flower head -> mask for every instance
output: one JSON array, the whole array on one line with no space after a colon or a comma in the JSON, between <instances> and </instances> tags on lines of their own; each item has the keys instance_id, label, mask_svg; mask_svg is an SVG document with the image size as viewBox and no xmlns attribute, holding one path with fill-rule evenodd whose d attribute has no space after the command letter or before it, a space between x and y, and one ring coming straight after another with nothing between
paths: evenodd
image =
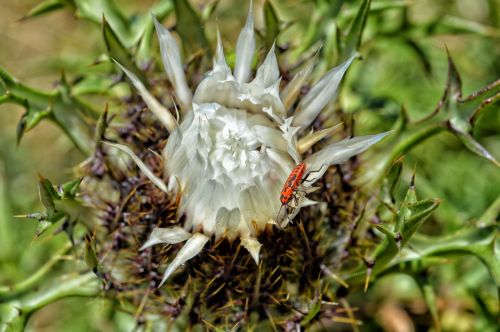
<instances>
[{"instance_id":1,"label":"flower head","mask_svg":"<svg viewBox=\"0 0 500 332\"><path fill-rule=\"evenodd\" d=\"M334 128L328 128L321 131L305 134L313 121L335 97L340 81L355 57L351 57L324 75L292 110L301 88L312 69L312 63L300 73L280 92L280 73L273 45L251 81L251 64L255 48L252 11L250 9L246 23L239 36L236 49L236 63L233 72L226 63L220 36L212 69L198 86L194 94L189 90L182 67L178 46L170 33L153 17L159 39L163 63L181 107L183 117L179 125L172 114L151 95L137 77L121 66L149 108L171 133L163 152L166 182L155 176L125 145L114 145L129 154L145 174L163 191L176 191L182 194L178 214L185 216L183 225L167 228L155 228L142 249L161 243L173 244L187 241L165 271L162 283L182 264L199 253L211 237L220 238L239 239L258 264L260 246L257 236L267 228L277 224L284 228L295 217L302 207L315 204L305 196L314 189L313 185L326 171L330 165L340 163L363 151L384 137L388 133L352 138L328 145L304 159L304 154L312 145L331 134ZM294 197L282 214L278 214L282 205L279 199L282 186L295 165L303 162L305 166L304 179L294 192Z\"/></svg>"}]
</instances>

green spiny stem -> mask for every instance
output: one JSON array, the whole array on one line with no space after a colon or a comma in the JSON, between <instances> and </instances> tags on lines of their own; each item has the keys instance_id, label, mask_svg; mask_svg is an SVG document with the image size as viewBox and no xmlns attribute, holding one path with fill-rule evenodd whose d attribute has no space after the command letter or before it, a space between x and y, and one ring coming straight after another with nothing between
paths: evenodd
<instances>
[{"instance_id":1,"label":"green spiny stem","mask_svg":"<svg viewBox=\"0 0 500 332\"><path fill-rule=\"evenodd\" d=\"M28 278L18 283L11 286L0 286L0 301L5 301L10 299L16 296L29 290L39 283L52 269L71 248L71 244L69 243L61 248L58 252L53 255L49 261L48 261L40 268Z\"/></svg>"},{"instance_id":2,"label":"green spiny stem","mask_svg":"<svg viewBox=\"0 0 500 332\"><path fill-rule=\"evenodd\" d=\"M82 275L74 274L70 276L66 276L48 288L33 294L23 299L9 302L0 306L5 308L1 311L7 314L2 319L3 324L0 327L0 331L22 331L27 323L29 318L33 313L47 305L62 299L72 297L94 297L100 292L100 283L94 274L90 272Z\"/></svg>"},{"instance_id":3,"label":"green spiny stem","mask_svg":"<svg viewBox=\"0 0 500 332\"><path fill-rule=\"evenodd\" d=\"M0 97L0 103L10 102L24 106L27 111L38 112L45 112L49 114L47 118L51 120L59 126L82 152L88 154L92 151L93 133L93 125L98 117L98 112L85 102L71 95L71 92L68 86L64 86L57 90L49 92L39 91L21 83L0 66L0 84L3 83L6 93ZM20 136L26 128L21 127Z\"/></svg>"},{"instance_id":4,"label":"green spiny stem","mask_svg":"<svg viewBox=\"0 0 500 332\"><path fill-rule=\"evenodd\" d=\"M372 276L381 276L395 272L414 274L416 269L422 269L443 263L442 257L449 256L473 255L479 258L488 269L500 293L500 266L498 263L498 256L494 251L494 246L498 233L498 227L495 225L481 228L472 228L446 236L438 237L427 237L419 234L414 236L408 245L411 250L405 249L391 261L374 271ZM351 286L361 285L364 281L366 274L366 268L360 268L348 275L343 279Z\"/></svg>"},{"instance_id":5,"label":"green spiny stem","mask_svg":"<svg viewBox=\"0 0 500 332\"><path fill-rule=\"evenodd\" d=\"M424 128L423 128L400 141L396 145L392 150L390 154L382 163L382 167L378 167L378 172L377 176L373 177L375 179L375 183L379 183L390 168L393 162L419 144L423 142L433 136L447 129L443 124L433 124Z\"/></svg>"}]
</instances>

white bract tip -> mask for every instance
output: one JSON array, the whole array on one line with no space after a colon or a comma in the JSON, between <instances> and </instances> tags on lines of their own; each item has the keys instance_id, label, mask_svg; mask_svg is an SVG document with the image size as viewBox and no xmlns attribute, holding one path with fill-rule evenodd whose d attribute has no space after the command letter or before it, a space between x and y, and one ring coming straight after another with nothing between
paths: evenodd
<instances>
[{"instance_id":1,"label":"white bract tip","mask_svg":"<svg viewBox=\"0 0 500 332\"><path fill-rule=\"evenodd\" d=\"M168 265L164 273L163 279L158 287L161 287L168 279L175 270L180 266L198 254L199 254L209 239L206 235L199 233L194 233L189 239L186 243L180 250L177 254L173 261Z\"/></svg>"},{"instance_id":2,"label":"white bract tip","mask_svg":"<svg viewBox=\"0 0 500 332\"><path fill-rule=\"evenodd\" d=\"M157 228L159 227L154 228L148 239L140 249L141 251L154 245L163 243L168 244L176 244L188 240L192 235L183 228L178 226L175 226L170 228Z\"/></svg>"},{"instance_id":3,"label":"white bract tip","mask_svg":"<svg viewBox=\"0 0 500 332\"><path fill-rule=\"evenodd\" d=\"M142 97L148 108L163 124L170 133L177 127L177 123L173 115L164 106L160 104L157 99L153 97L145 87L143 83L133 74L116 61L114 61L119 67L126 75L139 93L141 97Z\"/></svg>"},{"instance_id":4,"label":"white bract tip","mask_svg":"<svg viewBox=\"0 0 500 332\"><path fill-rule=\"evenodd\" d=\"M133 161L148 179L152 182L161 190L166 193L168 193L167 187L165 183L152 172L128 146L121 144L110 143L103 141L103 143L107 145L117 149L123 152L130 157Z\"/></svg>"},{"instance_id":5,"label":"white bract tip","mask_svg":"<svg viewBox=\"0 0 500 332\"><path fill-rule=\"evenodd\" d=\"M277 60L275 53L275 44L273 44L264 61L261 66L257 70L256 76L253 82L258 82L258 84L262 84L264 87L268 87L272 85L277 82L279 83L278 79L280 75ZM276 93L279 92L279 87L277 90L275 87Z\"/></svg>"},{"instance_id":6,"label":"white bract tip","mask_svg":"<svg viewBox=\"0 0 500 332\"><path fill-rule=\"evenodd\" d=\"M252 1L250 1L249 10L245 26L244 26L239 35L236 47L236 60L234 72L234 76L237 82L241 84L247 82L250 74L251 66L252 61L255 49L255 41L253 20L252 5Z\"/></svg>"},{"instance_id":7,"label":"white bract tip","mask_svg":"<svg viewBox=\"0 0 500 332\"><path fill-rule=\"evenodd\" d=\"M332 69L323 76L311 89L303 98L299 105L299 110L294 115L294 120L293 124L305 128L310 125L327 104L328 104L334 100L337 94L337 89L345 73L356 56L352 56L342 64Z\"/></svg>"},{"instance_id":8,"label":"white bract tip","mask_svg":"<svg viewBox=\"0 0 500 332\"><path fill-rule=\"evenodd\" d=\"M250 238L246 237L247 238L241 238L241 243L244 248L248 250L257 265L259 264L259 255L260 249L262 245L258 240L254 238Z\"/></svg>"},{"instance_id":9,"label":"white bract tip","mask_svg":"<svg viewBox=\"0 0 500 332\"><path fill-rule=\"evenodd\" d=\"M344 162L350 158L364 151L379 141L391 132L385 132L380 134L363 136L345 139L339 142L334 143L327 146L310 156L305 160L308 170L314 171L308 179L307 184L309 186L311 185L323 176L329 166L334 164L338 164Z\"/></svg>"},{"instance_id":10,"label":"white bract tip","mask_svg":"<svg viewBox=\"0 0 500 332\"><path fill-rule=\"evenodd\" d=\"M173 84L176 94L185 110L191 107L192 96L191 91L187 85L183 67L181 62L179 49L175 40L168 30L158 21L154 15L152 15L159 41L160 48L163 64L168 77Z\"/></svg>"}]
</instances>

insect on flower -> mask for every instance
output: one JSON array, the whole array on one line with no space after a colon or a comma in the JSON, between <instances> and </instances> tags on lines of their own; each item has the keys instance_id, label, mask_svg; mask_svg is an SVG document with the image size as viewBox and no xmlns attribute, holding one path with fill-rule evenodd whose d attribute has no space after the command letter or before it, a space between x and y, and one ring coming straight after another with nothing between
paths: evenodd
<instances>
[{"instance_id":1,"label":"insect on flower","mask_svg":"<svg viewBox=\"0 0 500 332\"><path fill-rule=\"evenodd\" d=\"M297 199L296 193L301 190L301 186L304 181L307 181L307 177L311 174L319 171L321 168L318 170L309 172L303 180L304 174L306 170L306 164L303 162L295 166L288 177L281 191L280 200L282 204L278 212L277 221L283 207L284 206L290 207L289 204L293 197L295 205L297 205L296 201Z\"/></svg>"}]
</instances>

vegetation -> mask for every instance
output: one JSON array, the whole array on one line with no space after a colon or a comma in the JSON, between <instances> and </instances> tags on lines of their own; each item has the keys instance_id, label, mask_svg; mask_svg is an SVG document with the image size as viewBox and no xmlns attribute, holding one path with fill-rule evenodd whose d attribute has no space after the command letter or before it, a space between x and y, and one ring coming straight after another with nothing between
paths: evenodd
<instances>
[{"instance_id":1,"label":"vegetation","mask_svg":"<svg viewBox=\"0 0 500 332\"><path fill-rule=\"evenodd\" d=\"M306 68L314 68L298 92L299 101L329 69L357 54L340 87L337 96L312 124L315 132L342 124L304 153L311 154L333 142L349 137L392 131L387 137L367 152L330 167L309 197L320 204L304 208L286 228L270 226L257 238L262 245L258 266L238 241L211 238L207 247L160 288L161 273L183 245L170 244L139 251L155 227L181 226L184 217L177 215L182 192L163 192L124 154L104 143L124 143L160 178L165 172L161 153L170 136L112 59L132 73L174 116L177 111L175 89L163 69L151 13L174 33L180 43L188 86L195 89L211 68L219 29L229 67L235 68L237 34L245 22L246 10L239 2L170 0L135 3L115 0L48 0L10 2L0 19L0 73L0 331L37 330L65 331L114 330L183 330L372 331L495 331L499 326L500 280L498 225L500 210L500 123L499 2L494 0L384 1L271 0L253 2L257 45L251 68L255 72L275 42L282 88ZM18 55L23 42L44 55Z\"/></svg>"}]
</instances>

